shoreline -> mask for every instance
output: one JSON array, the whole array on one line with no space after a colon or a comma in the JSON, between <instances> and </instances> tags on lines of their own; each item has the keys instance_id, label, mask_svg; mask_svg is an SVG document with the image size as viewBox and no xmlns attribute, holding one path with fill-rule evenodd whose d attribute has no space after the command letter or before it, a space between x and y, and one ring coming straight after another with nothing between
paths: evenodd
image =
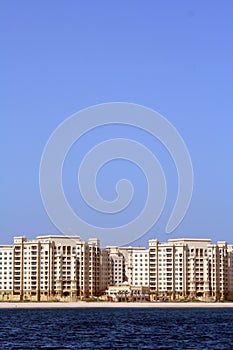
<instances>
[{"instance_id":1,"label":"shoreline","mask_svg":"<svg viewBox=\"0 0 233 350\"><path fill-rule=\"evenodd\" d=\"M162 303L158 302L152 303L154 302L132 302L128 303L124 302L0 302L0 308L33 308L233 308L233 302L189 302L185 303L173 302L164 302Z\"/></svg>"}]
</instances>

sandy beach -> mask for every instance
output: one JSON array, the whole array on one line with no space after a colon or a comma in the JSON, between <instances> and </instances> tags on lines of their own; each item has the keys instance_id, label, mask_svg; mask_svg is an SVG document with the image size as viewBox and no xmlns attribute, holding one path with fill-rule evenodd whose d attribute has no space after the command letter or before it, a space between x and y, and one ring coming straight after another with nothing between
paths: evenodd
<instances>
[{"instance_id":1,"label":"sandy beach","mask_svg":"<svg viewBox=\"0 0 233 350\"><path fill-rule=\"evenodd\" d=\"M162 303L158 302L156 303L150 302L140 303L136 302L134 303L104 302L0 302L0 308L233 308L233 303L211 303L199 302L179 303L175 303L171 302L167 303Z\"/></svg>"}]
</instances>

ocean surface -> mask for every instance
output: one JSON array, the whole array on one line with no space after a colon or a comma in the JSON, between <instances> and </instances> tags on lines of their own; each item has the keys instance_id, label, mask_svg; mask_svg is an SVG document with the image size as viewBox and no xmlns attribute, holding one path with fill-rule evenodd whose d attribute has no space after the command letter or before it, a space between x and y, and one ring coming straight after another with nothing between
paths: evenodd
<instances>
[{"instance_id":1,"label":"ocean surface","mask_svg":"<svg viewBox=\"0 0 233 350\"><path fill-rule=\"evenodd\" d=\"M0 349L125 349L202 349L233 349L233 309L180 308L165 308L161 309L155 308L150 309L146 308L117 308L63 309L59 308L45 309L0 309Z\"/></svg>"}]
</instances>

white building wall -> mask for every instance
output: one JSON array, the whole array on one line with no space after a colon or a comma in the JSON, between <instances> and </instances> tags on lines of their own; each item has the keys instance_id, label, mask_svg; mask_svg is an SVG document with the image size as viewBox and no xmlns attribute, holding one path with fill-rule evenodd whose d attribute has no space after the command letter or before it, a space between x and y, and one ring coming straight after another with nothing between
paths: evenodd
<instances>
[{"instance_id":1,"label":"white building wall","mask_svg":"<svg viewBox=\"0 0 233 350\"><path fill-rule=\"evenodd\" d=\"M227 267L228 281L228 297L231 299L229 300L233 300L233 245L228 245L227 249L228 255Z\"/></svg>"},{"instance_id":2,"label":"white building wall","mask_svg":"<svg viewBox=\"0 0 233 350\"><path fill-rule=\"evenodd\" d=\"M106 248L106 249L109 255L109 259L110 279L109 284L112 286L120 286L124 281L125 274L124 267L124 256L121 251L120 253L120 248L115 246L110 246Z\"/></svg>"},{"instance_id":3,"label":"white building wall","mask_svg":"<svg viewBox=\"0 0 233 350\"><path fill-rule=\"evenodd\" d=\"M133 267L132 272L132 285L135 286L149 286L149 251L144 248L139 248L137 249L133 249L132 252L132 263Z\"/></svg>"},{"instance_id":4,"label":"white building wall","mask_svg":"<svg viewBox=\"0 0 233 350\"><path fill-rule=\"evenodd\" d=\"M14 261L14 250L12 246L0 246L0 290L2 294L12 294L13 290L13 281Z\"/></svg>"}]
</instances>

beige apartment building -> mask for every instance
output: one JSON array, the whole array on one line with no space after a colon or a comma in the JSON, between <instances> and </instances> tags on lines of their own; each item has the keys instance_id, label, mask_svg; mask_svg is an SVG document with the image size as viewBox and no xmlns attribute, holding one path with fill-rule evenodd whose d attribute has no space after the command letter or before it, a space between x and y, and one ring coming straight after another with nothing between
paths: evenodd
<instances>
[{"instance_id":1,"label":"beige apartment building","mask_svg":"<svg viewBox=\"0 0 233 350\"><path fill-rule=\"evenodd\" d=\"M5 246L0 246L0 291L1 295L0 296L0 301L3 297L4 300L9 300L9 295L11 295L13 288L14 278L13 280L14 264L14 249L12 246L8 245L3 245Z\"/></svg>"},{"instance_id":2,"label":"beige apartment building","mask_svg":"<svg viewBox=\"0 0 233 350\"><path fill-rule=\"evenodd\" d=\"M121 286L126 279L125 276L125 261L124 257L120 251L120 249L121 248L113 246L115 247L107 247L106 250L108 254L109 258L109 282L110 286Z\"/></svg>"},{"instance_id":3,"label":"beige apartment building","mask_svg":"<svg viewBox=\"0 0 233 350\"><path fill-rule=\"evenodd\" d=\"M110 286L121 286L125 281L131 286L142 286L149 287L149 252L147 248L141 247L108 247L105 249L109 252L110 270Z\"/></svg>"},{"instance_id":4,"label":"beige apartment building","mask_svg":"<svg viewBox=\"0 0 233 350\"><path fill-rule=\"evenodd\" d=\"M108 269L108 260L105 253L100 248L98 239L91 239L87 242L82 242L79 236L39 236L36 240L28 241L25 236L14 237L14 245L10 246L0 246L0 300L60 300L64 298L71 300L78 300L86 297L97 296L104 293L108 285L108 280L106 273L102 273L102 279L99 272Z\"/></svg>"},{"instance_id":5,"label":"beige apartment building","mask_svg":"<svg viewBox=\"0 0 233 350\"><path fill-rule=\"evenodd\" d=\"M162 243L155 239L150 240L148 249L141 247L109 247L101 250L99 240L95 238L90 239L86 242L82 241L79 236L47 235L49 236L39 236L34 240L27 240L25 236L14 237L14 245L0 246L0 300L80 300L90 297L106 296L118 300L122 300L122 294L126 289L130 300L141 299L149 296L151 301L162 300L199 299L208 301L225 299L233 300L233 246L224 241L219 241L213 245L210 239L193 239L189 238L177 239L169 239L168 242Z\"/></svg>"},{"instance_id":6,"label":"beige apartment building","mask_svg":"<svg viewBox=\"0 0 233 350\"><path fill-rule=\"evenodd\" d=\"M161 243L157 240L149 240L150 271L150 291L152 300L156 300L164 297L171 300L189 298L199 298L203 300L217 300L224 299L233 300L233 250L232 246L220 241L215 244L211 244L211 239L169 239L167 243Z\"/></svg>"},{"instance_id":7,"label":"beige apartment building","mask_svg":"<svg viewBox=\"0 0 233 350\"><path fill-rule=\"evenodd\" d=\"M110 270L110 283L106 293L107 300L116 301L150 301L149 276L149 250L143 247L108 247L105 249L109 252Z\"/></svg>"}]
</instances>

